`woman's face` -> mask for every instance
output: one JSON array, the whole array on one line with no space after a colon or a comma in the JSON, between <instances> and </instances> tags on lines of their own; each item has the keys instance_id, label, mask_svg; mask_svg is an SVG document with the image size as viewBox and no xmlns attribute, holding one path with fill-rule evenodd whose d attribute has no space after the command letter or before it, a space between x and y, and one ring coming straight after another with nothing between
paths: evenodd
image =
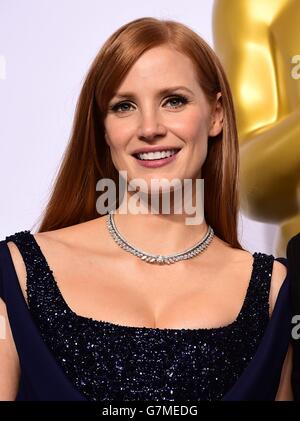
<instances>
[{"instance_id":1,"label":"woman's face","mask_svg":"<svg viewBox=\"0 0 300 421\"><path fill-rule=\"evenodd\" d=\"M217 135L222 129L222 107L220 101L216 101L212 107L208 102L202 90L197 81L191 60L186 56L167 46L159 46L145 52L132 67L108 104L109 109L104 122L106 133L106 141L110 148L112 160L117 170L127 171L128 181L134 178L143 178L149 186L152 178L166 178L170 181L175 178L184 179L190 179L201 178L201 168L206 158L208 137ZM143 148L150 149L154 147L180 150L173 158L158 160L161 156L154 156L144 155L138 160L133 154ZM156 161L151 161L151 156Z\"/></svg>"}]
</instances>

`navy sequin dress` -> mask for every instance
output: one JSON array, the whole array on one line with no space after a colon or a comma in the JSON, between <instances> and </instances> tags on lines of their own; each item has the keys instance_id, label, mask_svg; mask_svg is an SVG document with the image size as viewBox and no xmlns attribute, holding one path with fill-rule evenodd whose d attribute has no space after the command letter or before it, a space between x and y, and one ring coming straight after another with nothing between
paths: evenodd
<instances>
[{"instance_id":1,"label":"navy sequin dress","mask_svg":"<svg viewBox=\"0 0 300 421\"><path fill-rule=\"evenodd\" d=\"M105 321L100 321L78 315L69 308L60 291L53 274L34 236L28 231L21 231L0 242L0 295L6 303L10 324L20 361L21 371L19 390L16 400L84 400L93 401L116 400L165 400L169 401L180 400L190 401L207 400L274 400L278 388L282 366L290 339L291 319L288 274L281 288L271 318L269 318L269 292L274 256L254 252L251 278L241 310L236 319L228 325L209 329L170 329L124 326ZM27 285L28 307L23 296L7 244L10 240L17 245L24 261L27 273ZM286 259L278 258L282 263L287 264Z\"/></svg>"}]
</instances>

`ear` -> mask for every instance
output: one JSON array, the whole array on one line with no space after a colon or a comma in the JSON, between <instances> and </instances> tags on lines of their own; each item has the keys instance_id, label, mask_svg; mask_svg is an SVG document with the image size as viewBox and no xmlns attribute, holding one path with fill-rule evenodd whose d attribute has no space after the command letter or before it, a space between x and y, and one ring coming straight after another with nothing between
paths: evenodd
<instances>
[{"instance_id":1,"label":"ear","mask_svg":"<svg viewBox=\"0 0 300 421\"><path fill-rule=\"evenodd\" d=\"M223 129L223 125L224 111L222 103L222 97L221 92L218 92L217 95L216 99L212 108L211 117L210 128L208 134L211 137L217 136L222 130Z\"/></svg>"}]
</instances>

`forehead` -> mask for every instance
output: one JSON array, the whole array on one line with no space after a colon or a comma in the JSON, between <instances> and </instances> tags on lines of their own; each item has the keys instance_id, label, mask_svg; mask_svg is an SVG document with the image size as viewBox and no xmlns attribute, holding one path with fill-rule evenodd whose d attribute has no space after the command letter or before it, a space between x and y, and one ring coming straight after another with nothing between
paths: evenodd
<instances>
[{"instance_id":1,"label":"forehead","mask_svg":"<svg viewBox=\"0 0 300 421\"><path fill-rule=\"evenodd\" d=\"M189 85L189 87L195 89L198 84L197 77L193 63L190 58L170 47L166 46L159 46L146 51L133 65L125 77L119 89L126 89L126 87L145 87L153 85L153 87L166 86L172 83L179 85Z\"/></svg>"}]
</instances>

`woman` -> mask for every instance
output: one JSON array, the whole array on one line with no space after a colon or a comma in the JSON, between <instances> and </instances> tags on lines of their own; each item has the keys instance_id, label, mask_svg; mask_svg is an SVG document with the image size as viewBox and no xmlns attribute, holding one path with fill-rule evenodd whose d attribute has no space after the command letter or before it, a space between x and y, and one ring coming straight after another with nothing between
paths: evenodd
<instances>
[{"instance_id":1,"label":"woman","mask_svg":"<svg viewBox=\"0 0 300 421\"><path fill-rule=\"evenodd\" d=\"M34 400L272 400L293 399L290 383L291 360L288 279L285 265L268 255L257 252L252 254L242 248L237 239L238 183L238 142L232 100L226 77L214 52L194 31L178 22L141 18L122 26L104 44L88 72L77 106L72 136L49 203L38 232L34 234L26 230L7 237L1 244L1 312L7 319L7 337L1 350L1 399ZM153 179L191 179L194 200L197 179L204 179L204 218L198 225L186 224L186 212L176 214L174 196L170 213L107 213L99 216L96 205L98 180L111 179L119 186L119 171L125 171L130 182L140 178L145 182L140 193L143 211L149 209L149 199L161 194L156 190L147 195L147 188ZM150 155L149 150L168 150L167 155ZM125 200L119 195L113 211L119 209ZM193 254L184 252L195 246Z\"/></svg>"}]
</instances>

